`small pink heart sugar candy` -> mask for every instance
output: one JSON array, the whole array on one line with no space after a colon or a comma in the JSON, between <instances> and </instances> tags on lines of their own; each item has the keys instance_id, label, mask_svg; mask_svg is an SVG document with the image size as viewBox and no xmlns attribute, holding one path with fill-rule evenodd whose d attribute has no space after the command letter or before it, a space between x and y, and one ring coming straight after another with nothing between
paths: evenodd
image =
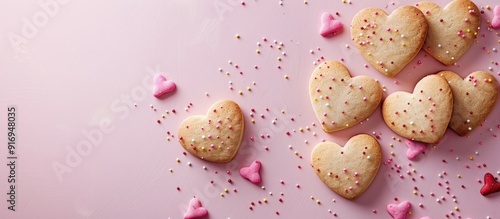
<instances>
[{"instance_id":1,"label":"small pink heart sugar candy","mask_svg":"<svg viewBox=\"0 0 500 219\"><path fill-rule=\"evenodd\" d=\"M491 27L495 29L500 28L500 5L499 5L495 6L495 7L493 11L494 12L494 16L491 22Z\"/></svg>"},{"instance_id":2,"label":"small pink heart sugar candy","mask_svg":"<svg viewBox=\"0 0 500 219\"><path fill-rule=\"evenodd\" d=\"M341 22L337 20L334 20L333 16L330 13L324 12L321 17L321 21L322 23L320 29L320 35L324 37L326 37L332 35L336 35L338 31L340 31L341 30L343 26Z\"/></svg>"},{"instance_id":3,"label":"small pink heart sugar candy","mask_svg":"<svg viewBox=\"0 0 500 219\"><path fill-rule=\"evenodd\" d=\"M158 73L154 75L153 80L154 84L153 91L153 95L158 98L164 94L165 94L172 91L176 88L176 84L172 81L166 79L166 77L159 73Z\"/></svg>"},{"instance_id":4,"label":"small pink heart sugar candy","mask_svg":"<svg viewBox=\"0 0 500 219\"><path fill-rule=\"evenodd\" d=\"M394 219L405 219L410 207L411 203L408 201L404 201L399 204L391 204L387 205L387 211L393 218Z\"/></svg>"},{"instance_id":5,"label":"small pink heart sugar candy","mask_svg":"<svg viewBox=\"0 0 500 219\"><path fill-rule=\"evenodd\" d=\"M259 160L255 160L249 167L242 167L240 170L240 175L255 184L259 184L261 181L260 173L259 173L261 165L261 163Z\"/></svg>"},{"instance_id":6,"label":"small pink heart sugar candy","mask_svg":"<svg viewBox=\"0 0 500 219\"><path fill-rule=\"evenodd\" d=\"M203 207L201 207L201 203L200 200L195 197L194 197L190 200L188 208L184 215L184 219L194 219L201 218L207 215L208 215L208 210Z\"/></svg>"},{"instance_id":7,"label":"small pink heart sugar candy","mask_svg":"<svg viewBox=\"0 0 500 219\"><path fill-rule=\"evenodd\" d=\"M406 155L409 160L413 160L415 158L427 148L427 144L415 141L409 140L410 139L405 139L405 145L406 145L408 149Z\"/></svg>"}]
</instances>

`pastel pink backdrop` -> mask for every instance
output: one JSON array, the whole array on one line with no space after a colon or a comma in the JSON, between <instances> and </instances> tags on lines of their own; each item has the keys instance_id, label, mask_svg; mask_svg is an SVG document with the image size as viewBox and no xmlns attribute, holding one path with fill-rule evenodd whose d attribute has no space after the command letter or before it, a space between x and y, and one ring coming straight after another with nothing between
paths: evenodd
<instances>
[{"instance_id":1,"label":"pastel pink backdrop","mask_svg":"<svg viewBox=\"0 0 500 219\"><path fill-rule=\"evenodd\" d=\"M362 124L333 134L325 134L317 124L307 93L309 77L317 58L343 60L353 75L369 75L387 87L384 97L397 90L411 91L416 82L425 75L446 69L456 71L463 77L475 70L491 68L497 79L499 53L492 48L499 47L497 31L488 32L485 20L493 17L493 10L484 10L478 40L455 66L445 67L422 51L396 78L386 78L371 67L365 68L366 61L359 55L350 39L349 24L355 13L368 6L382 7L389 12L402 5L418 3L412 0L365 1L353 0L351 4L340 1L286 1L248 0L244 5L234 0L184 1L175 0L130 1L40 1L2 1L0 9L0 121L6 127L6 106L16 105L18 109L18 148L16 212L7 211L7 164L6 134L1 133L0 166L0 218L181 218L192 196L197 196L208 210L210 218L387 218L386 204L407 200L412 203L410 219L424 216L461 218L496 218L500 214L498 194L485 197L478 194L482 184L477 182L487 171L496 175L500 168L498 135L500 131L500 108L498 103L484 124L467 137L459 137L449 129L435 149L430 148L415 161L408 161L404 144L382 121L380 108ZM356 201L345 200L327 188L317 177L309 165L309 156L314 145L324 139L344 144L351 136L358 133L376 134L382 147L384 163L391 158L392 163L383 165L370 188ZM230 164L214 164L183 154L184 150L168 132L175 135L179 123L188 116L205 113L211 104L222 98L234 99L245 113L246 129L241 151ZM159 71L177 84L177 90L158 100L151 95L152 74ZM331 39L319 36L320 17L323 12L329 12L344 25L344 30ZM262 162L262 183L256 186L238 175L239 167L248 165L257 158ZM78 147L92 141L83 133L94 133L92 148L77 152ZM72 171L57 175L52 165L64 165ZM495 1L475 0L479 7L494 6ZM37 30L23 33L26 22L31 23ZM70 153L79 153L80 160L66 161ZM10 43L14 33L19 37L17 43ZM250 116L251 109L255 109L253 125ZM438 1L442 7L449 1Z\"/></svg>"}]
</instances>

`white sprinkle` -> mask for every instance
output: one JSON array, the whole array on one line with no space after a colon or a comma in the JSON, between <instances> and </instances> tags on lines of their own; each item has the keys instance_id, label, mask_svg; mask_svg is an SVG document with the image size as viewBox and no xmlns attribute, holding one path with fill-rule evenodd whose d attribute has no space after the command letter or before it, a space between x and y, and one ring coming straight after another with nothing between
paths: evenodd
<instances>
[{"instance_id":1,"label":"white sprinkle","mask_svg":"<svg viewBox=\"0 0 500 219\"><path fill-rule=\"evenodd\" d=\"M372 156L369 156L365 157L369 160L371 157Z\"/></svg>"}]
</instances>

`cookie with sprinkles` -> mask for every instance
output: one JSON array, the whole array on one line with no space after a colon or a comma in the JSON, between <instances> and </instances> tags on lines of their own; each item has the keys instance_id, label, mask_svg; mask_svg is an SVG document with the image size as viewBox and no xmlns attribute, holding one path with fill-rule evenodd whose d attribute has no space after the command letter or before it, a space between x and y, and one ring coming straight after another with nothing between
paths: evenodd
<instances>
[{"instance_id":1,"label":"cookie with sprinkles","mask_svg":"<svg viewBox=\"0 0 500 219\"><path fill-rule=\"evenodd\" d=\"M427 35L428 27L427 22L422 12L414 6L401 6L393 11L390 15L380 8L366 8L358 12L354 17L351 24L351 37L356 47L364 58L376 69L387 77L393 77L405 67L420 51Z\"/></svg>"},{"instance_id":2,"label":"cookie with sprinkles","mask_svg":"<svg viewBox=\"0 0 500 219\"><path fill-rule=\"evenodd\" d=\"M437 143L445 133L452 114L453 104L453 98L451 89L446 81L443 77L435 75L429 75L420 80L415 87L413 93L409 93L401 91L395 92L389 95L384 101L382 105L382 115L384 120L388 127L396 133L405 138L426 143Z\"/></svg>"},{"instance_id":3,"label":"cookie with sprinkles","mask_svg":"<svg viewBox=\"0 0 500 219\"><path fill-rule=\"evenodd\" d=\"M220 100L212 105L208 111L207 115L198 115L192 116L184 120L180 125L178 130L179 142L184 149L193 155L201 159L214 162L225 163L231 161L237 153L244 133L244 120L242 112L238 104L230 100Z\"/></svg>"},{"instance_id":4,"label":"cookie with sprinkles","mask_svg":"<svg viewBox=\"0 0 500 219\"><path fill-rule=\"evenodd\" d=\"M378 83L374 79L367 76L357 76L352 78L347 68L341 62L330 60L322 63L316 67L311 76L309 86L310 99L313 109L325 132L332 132L344 129L355 125L364 120L374 112L381 101L382 91Z\"/></svg>"},{"instance_id":5,"label":"cookie with sprinkles","mask_svg":"<svg viewBox=\"0 0 500 219\"><path fill-rule=\"evenodd\" d=\"M429 26L429 31L423 47L424 50L436 59L445 65L449 66L456 62L468 49L474 41L476 37L480 23L480 11L476 5L471 1L467 0L454 0L443 8L435 3L426 1L421 2L416 5L424 14Z\"/></svg>"},{"instance_id":6,"label":"cookie with sprinkles","mask_svg":"<svg viewBox=\"0 0 500 219\"><path fill-rule=\"evenodd\" d=\"M358 197L369 187L376 175L381 164L382 156L382 152L379 144L376 139L366 134L360 134L351 138L343 147L333 142L323 142L316 145L311 154L311 164L315 172L322 181L332 190L341 196L348 199L354 199Z\"/></svg>"},{"instance_id":7,"label":"cookie with sprinkles","mask_svg":"<svg viewBox=\"0 0 500 219\"><path fill-rule=\"evenodd\" d=\"M483 122L493 109L497 101L499 85L498 82L493 75L485 71L476 71L470 74L463 79L457 74L451 71L442 71L436 74L443 77L444 77L448 82L453 94L453 111L449 126L453 130L458 134L462 136L466 135L476 128Z\"/></svg>"}]
</instances>

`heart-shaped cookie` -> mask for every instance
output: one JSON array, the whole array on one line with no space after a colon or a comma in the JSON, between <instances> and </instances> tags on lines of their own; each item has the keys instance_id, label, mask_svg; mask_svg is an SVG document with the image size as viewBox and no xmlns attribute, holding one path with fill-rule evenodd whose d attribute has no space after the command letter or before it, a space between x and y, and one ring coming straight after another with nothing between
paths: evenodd
<instances>
[{"instance_id":1,"label":"heart-shaped cookie","mask_svg":"<svg viewBox=\"0 0 500 219\"><path fill-rule=\"evenodd\" d=\"M443 9L438 5L432 2L421 2L416 5L423 12L428 23L429 29L423 48L427 52L436 59L447 66L451 65L457 61L468 49L476 37L480 23L480 11L472 1L466 0L454 0L444 7Z\"/></svg>"},{"instance_id":2,"label":"heart-shaped cookie","mask_svg":"<svg viewBox=\"0 0 500 219\"><path fill-rule=\"evenodd\" d=\"M366 8L357 13L354 17L351 24L351 37L356 47L364 58L377 70L388 77L393 77L415 57L419 52L425 40L428 29L427 22L420 10L412 6L403 6L394 10L389 16L384 10L377 8Z\"/></svg>"},{"instance_id":3,"label":"heart-shaped cookie","mask_svg":"<svg viewBox=\"0 0 500 219\"><path fill-rule=\"evenodd\" d=\"M451 71L443 71L436 74L445 78L451 88L453 96L453 111L449 126L453 130L460 135L464 136L477 127L483 122L493 109L496 103L498 95L499 84L493 75L485 71L477 71L470 74L463 79L458 75Z\"/></svg>"},{"instance_id":4,"label":"heart-shaped cookie","mask_svg":"<svg viewBox=\"0 0 500 219\"><path fill-rule=\"evenodd\" d=\"M338 194L348 199L354 199L361 195L369 186L375 177L381 164L382 154L380 146L376 139L366 134L360 134L351 138L343 147L333 142L323 142L316 145L311 154L311 164L319 178L331 189Z\"/></svg>"},{"instance_id":5,"label":"heart-shaped cookie","mask_svg":"<svg viewBox=\"0 0 500 219\"><path fill-rule=\"evenodd\" d=\"M500 192L500 182L498 182L496 181L494 176L490 173L486 173L484 177L484 184L480 191L480 192L483 196L498 192Z\"/></svg>"},{"instance_id":6,"label":"heart-shaped cookie","mask_svg":"<svg viewBox=\"0 0 500 219\"><path fill-rule=\"evenodd\" d=\"M453 102L452 91L445 79L440 76L434 75L429 75L420 80L415 87L413 93L408 93L400 91L390 94L385 100L382 106L382 112L383 118L388 127L401 136L412 140L427 143L437 143L445 133L452 114Z\"/></svg>"},{"instance_id":7,"label":"heart-shaped cookie","mask_svg":"<svg viewBox=\"0 0 500 219\"><path fill-rule=\"evenodd\" d=\"M349 71L342 63L330 60L321 63L313 72L311 76L309 85L310 99L315 113L325 132L331 132L341 130L355 125L362 121L375 111L381 100L382 92L378 83L373 79L367 76L359 76L351 78Z\"/></svg>"},{"instance_id":8,"label":"heart-shaped cookie","mask_svg":"<svg viewBox=\"0 0 500 219\"><path fill-rule=\"evenodd\" d=\"M178 132L179 141L183 148L193 155L204 160L215 162L225 163L231 161L238 151L243 136L244 128L244 119L240 108L237 103L230 100L221 100L212 105L208 111L207 115L200 115L192 116L184 120L179 127Z\"/></svg>"},{"instance_id":9,"label":"heart-shaped cookie","mask_svg":"<svg viewBox=\"0 0 500 219\"><path fill-rule=\"evenodd\" d=\"M324 12L321 17L321 21L322 23L320 29L320 35L324 37L335 35L341 30L343 26L341 22L337 20L334 20L333 16L330 13Z\"/></svg>"},{"instance_id":10,"label":"heart-shaped cookie","mask_svg":"<svg viewBox=\"0 0 500 219\"><path fill-rule=\"evenodd\" d=\"M166 79L166 77L161 74L157 73L159 74L155 74L153 80L154 84L153 91L153 95L158 98L164 94L165 94L172 91L176 88L176 84L172 81Z\"/></svg>"}]
</instances>

